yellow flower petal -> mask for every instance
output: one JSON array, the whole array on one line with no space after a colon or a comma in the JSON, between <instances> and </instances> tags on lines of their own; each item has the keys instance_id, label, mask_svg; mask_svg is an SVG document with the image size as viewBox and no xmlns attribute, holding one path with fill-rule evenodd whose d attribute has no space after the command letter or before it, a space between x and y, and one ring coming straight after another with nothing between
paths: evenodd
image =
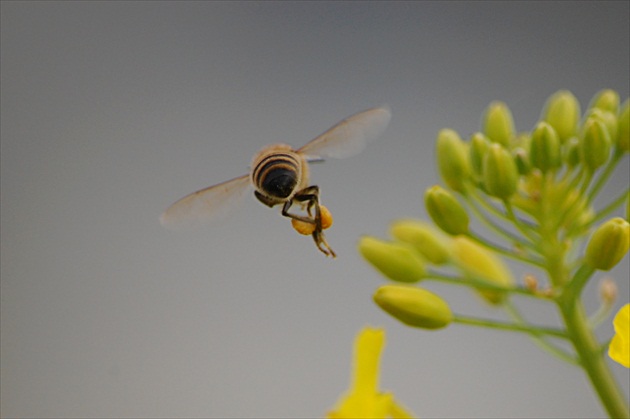
<instances>
[{"instance_id":1,"label":"yellow flower petal","mask_svg":"<svg viewBox=\"0 0 630 419\"><path fill-rule=\"evenodd\" d=\"M613 325L616 333L611 342L609 348L609 357L627 368L630 368L630 304L627 304L621 308L613 320Z\"/></svg>"},{"instance_id":2,"label":"yellow flower petal","mask_svg":"<svg viewBox=\"0 0 630 419\"><path fill-rule=\"evenodd\" d=\"M375 418L410 418L414 417L395 401L392 394L379 392L378 387L380 355L385 342L384 330L366 327L360 332L355 340L354 351L354 369L351 389L339 400L335 409L327 413L327 418Z\"/></svg>"}]
</instances>

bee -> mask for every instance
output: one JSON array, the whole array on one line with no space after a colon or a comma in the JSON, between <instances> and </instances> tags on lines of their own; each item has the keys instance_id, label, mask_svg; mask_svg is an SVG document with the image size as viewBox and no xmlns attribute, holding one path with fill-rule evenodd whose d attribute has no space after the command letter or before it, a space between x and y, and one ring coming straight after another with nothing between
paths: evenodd
<instances>
[{"instance_id":1,"label":"bee","mask_svg":"<svg viewBox=\"0 0 630 419\"><path fill-rule=\"evenodd\" d=\"M323 161L328 158L346 158L358 154L368 143L381 135L391 119L391 113L388 107L377 107L358 113L341 121L297 150L286 144L274 144L266 146L253 157L249 173L192 193L175 202L162 214L160 221L165 227L177 229L181 227L188 227L216 219L230 211L249 188L253 187L255 197L263 204L269 207L281 206L281 214L286 217L313 225L312 237L318 249L327 256L336 257L335 253L326 242L322 226L322 209L320 203L320 188L316 185L309 185L309 164ZM307 214L301 215L289 211L293 205L300 207Z\"/></svg>"}]
</instances>

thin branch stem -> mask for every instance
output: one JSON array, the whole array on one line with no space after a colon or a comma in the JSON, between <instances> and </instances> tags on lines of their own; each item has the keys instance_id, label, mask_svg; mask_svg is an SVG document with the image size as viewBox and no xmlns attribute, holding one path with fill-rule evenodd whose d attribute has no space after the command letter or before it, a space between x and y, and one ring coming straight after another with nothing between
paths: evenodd
<instances>
[{"instance_id":1,"label":"thin branch stem","mask_svg":"<svg viewBox=\"0 0 630 419\"><path fill-rule=\"evenodd\" d=\"M544 268L544 264L542 260L538 258L522 256L509 249L503 247L488 241L484 238L478 235L471 231L469 231L467 235L470 238L481 245L489 249L497 252L518 261L535 266L539 268Z\"/></svg>"},{"instance_id":2,"label":"thin branch stem","mask_svg":"<svg viewBox=\"0 0 630 419\"><path fill-rule=\"evenodd\" d=\"M529 289L522 287L508 287L494 284L480 278L467 278L448 276L433 272L430 272L429 276L423 278L423 281L432 280L438 282L447 283L477 289L502 292L522 295L539 299L544 299L549 300L549 298Z\"/></svg>"},{"instance_id":3,"label":"thin branch stem","mask_svg":"<svg viewBox=\"0 0 630 419\"><path fill-rule=\"evenodd\" d=\"M511 331L537 335L546 335L558 338L565 339L569 338L566 331L559 329L512 323L501 322L487 319L455 315L453 319L453 322L461 324Z\"/></svg>"},{"instance_id":4,"label":"thin branch stem","mask_svg":"<svg viewBox=\"0 0 630 419\"><path fill-rule=\"evenodd\" d=\"M611 313L614 304L603 302L597 310L596 312L591 315L588 319L588 324L591 329L595 329L604 321L608 318Z\"/></svg>"},{"instance_id":5,"label":"thin branch stem","mask_svg":"<svg viewBox=\"0 0 630 419\"><path fill-rule=\"evenodd\" d=\"M531 228L532 226L526 224L520 219L515 215L513 208L511 204L508 200L504 200L503 202L507 212L507 214L510 220L521 233L527 238L531 241L535 243L537 239L532 229Z\"/></svg>"},{"instance_id":6,"label":"thin branch stem","mask_svg":"<svg viewBox=\"0 0 630 419\"><path fill-rule=\"evenodd\" d=\"M578 366L580 365L579 360L573 355L557 347L550 342L541 334L531 333L530 337L534 342L538 346L545 351L570 364ZM515 306L508 301L505 305L505 309L517 324L528 324Z\"/></svg>"},{"instance_id":7,"label":"thin branch stem","mask_svg":"<svg viewBox=\"0 0 630 419\"><path fill-rule=\"evenodd\" d=\"M623 154L616 150L613 155L612 159L600 175L597 181L588 194L587 203L590 204L595 198L603 186L613 173Z\"/></svg>"},{"instance_id":8,"label":"thin branch stem","mask_svg":"<svg viewBox=\"0 0 630 419\"><path fill-rule=\"evenodd\" d=\"M612 212L618 207L623 204L627 197L630 192L630 187L621 194L607 205L607 206L597 211L597 215L593 219L587 226L586 228L588 228L598 221L602 219Z\"/></svg>"},{"instance_id":9,"label":"thin branch stem","mask_svg":"<svg viewBox=\"0 0 630 419\"><path fill-rule=\"evenodd\" d=\"M474 197L471 199L467 197L467 201L473 211L477 216L479 220L485 224L490 229L494 231L497 235L502 236L507 240L535 252L537 251L530 241L527 241L520 237L505 229L501 226L493 222L491 218L482 210L477 202L474 201L479 198Z\"/></svg>"}]
</instances>

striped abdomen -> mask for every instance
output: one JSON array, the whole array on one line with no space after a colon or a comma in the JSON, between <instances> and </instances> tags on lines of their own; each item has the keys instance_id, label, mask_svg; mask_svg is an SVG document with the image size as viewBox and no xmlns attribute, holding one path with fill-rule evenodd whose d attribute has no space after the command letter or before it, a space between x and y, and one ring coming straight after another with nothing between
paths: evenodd
<instances>
[{"instance_id":1,"label":"striped abdomen","mask_svg":"<svg viewBox=\"0 0 630 419\"><path fill-rule=\"evenodd\" d=\"M273 145L262 150L254 159L252 166L251 179L254 186L260 193L270 198L277 198L279 202L290 198L295 191L301 186L303 175L302 171L303 163L301 156L294 152L289 146L283 145Z\"/></svg>"}]
</instances>

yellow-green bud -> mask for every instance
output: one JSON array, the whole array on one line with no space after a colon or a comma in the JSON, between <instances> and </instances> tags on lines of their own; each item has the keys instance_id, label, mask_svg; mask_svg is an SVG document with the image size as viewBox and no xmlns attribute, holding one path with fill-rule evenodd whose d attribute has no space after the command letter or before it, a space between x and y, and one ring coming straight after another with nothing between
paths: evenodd
<instances>
[{"instance_id":1,"label":"yellow-green bud","mask_svg":"<svg viewBox=\"0 0 630 419\"><path fill-rule=\"evenodd\" d=\"M616 114L618 110L620 101L619 95L616 91L609 89L603 89L596 94L592 99L590 107L592 108L596 108Z\"/></svg>"},{"instance_id":2,"label":"yellow-green bud","mask_svg":"<svg viewBox=\"0 0 630 419\"><path fill-rule=\"evenodd\" d=\"M491 143L489 139L481 132L477 132L472 135L470 143L470 147L469 151L471 164L473 170L476 175L481 176L482 172L483 163L483 159L486 153L489 148Z\"/></svg>"},{"instance_id":3,"label":"yellow-green bud","mask_svg":"<svg viewBox=\"0 0 630 419\"><path fill-rule=\"evenodd\" d=\"M587 120L593 118L598 119L603 122L607 129L610 136L611 144L615 144L617 140L618 122L616 114L597 108L591 108L584 119Z\"/></svg>"},{"instance_id":4,"label":"yellow-green bud","mask_svg":"<svg viewBox=\"0 0 630 419\"><path fill-rule=\"evenodd\" d=\"M469 218L465 209L453 195L439 185L435 185L425 191L425 204L428 212L432 219L438 227L447 233L454 235L467 233L469 224Z\"/></svg>"},{"instance_id":5,"label":"yellow-green bud","mask_svg":"<svg viewBox=\"0 0 630 419\"><path fill-rule=\"evenodd\" d=\"M483 180L486 191L491 195L502 199L506 199L513 195L517 190L519 174L514 159L508 150L498 144L492 144L486 154L483 164Z\"/></svg>"},{"instance_id":6,"label":"yellow-green bud","mask_svg":"<svg viewBox=\"0 0 630 419\"><path fill-rule=\"evenodd\" d=\"M530 160L528 154L526 150L520 147L513 149L513 156L519 175L525 175L529 173L531 169L531 165Z\"/></svg>"},{"instance_id":7,"label":"yellow-green bud","mask_svg":"<svg viewBox=\"0 0 630 419\"><path fill-rule=\"evenodd\" d=\"M605 222L597 228L591 237L586 247L585 256L586 263L593 268L607 271L613 268L624 256L628 252L630 245L630 224L625 220L619 217L616 217Z\"/></svg>"},{"instance_id":8,"label":"yellow-green bud","mask_svg":"<svg viewBox=\"0 0 630 419\"><path fill-rule=\"evenodd\" d=\"M514 124L512 114L510 110L505 103L498 101L493 101L486 109L482 123L482 130L491 141L501 144L507 147L515 134Z\"/></svg>"},{"instance_id":9,"label":"yellow-green bud","mask_svg":"<svg viewBox=\"0 0 630 419\"><path fill-rule=\"evenodd\" d=\"M423 278L426 273L424 261L418 253L414 251L412 247L403 243L398 243L381 240L373 237L365 236L359 240L358 248L360 253L365 259L385 276L394 281L405 282L409 283L416 282Z\"/></svg>"},{"instance_id":10,"label":"yellow-green bud","mask_svg":"<svg viewBox=\"0 0 630 419\"><path fill-rule=\"evenodd\" d=\"M516 135L510 147L513 150L517 148L521 148L527 151L529 150L531 142L531 137L529 132L521 132Z\"/></svg>"},{"instance_id":11,"label":"yellow-green bud","mask_svg":"<svg viewBox=\"0 0 630 419\"><path fill-rule=\"evenodd\" d=\"M560 141L553 127L549 124L545 122L539 122L532 133L530 148L530 159L532 166L540 169L543 173L558 168L561 164L561 152Z\"/></svg>"},{"instance_id":12,"label":"yellow-green bud","mask_svg":"<svg viewBox=\"0 0 630 419\"><path fill-rule=\"evenodd\" d=\"M580 142L575 136L567 140L564 146L564 160L570 168L577 166L580 162Z\"/></svg>"},{"instance_id":13,"label":"yellow-green bud","mask_svg":"<svg viewBox=\"0 0 630 419\"><path fill-rule=\"evenodd\" d=\"M458 134L454 130L446 129L442 129L438 134L436 149L437 154L439 171L446 184L455 191L464 192L464 182L470 177L470 166L468 156L467 144L463 142Z\"/></svg>"},{"instance_id":14,"label":"yellow-green bud","mask_svg":"<svg viewBox=\"0 0 630 419\"><path fill-rule=\"evenodd\" d=\"M603 304L608 306L612 305L616 301L618 293L618 289L616 283L612 279L608 278L604 278L599 285L599 290L600 298Z\"/></svg>"},{"instance_id":15,"label":"yellow-green bud","mask_svg":"<svg viewBox=\"0 0 630 419\"><path fill-rule=\"evenodd\" d=\"M457 267L461 270L464 275L470 278L484 280L492 284L505 287L511 287L514 283L514 279L510 271L502 261L488 250L467 237L463 236L453 238L452 247L453 261ZM491 304L498 304L504 301L506 294L500 291L484 290L479 289L479 292L482 297Z\"/></svg>"},{"instance_id":16,"label":"yellow-green bud","mask_svg":"<svg viewBox=\"0 0 630 419\"><path fill-rule=\"evenodd\" d=\"M570 91L564 90L560 90L549 97L544 108L542 119L551 125L555 130L561 142L565 142L569 138L576 136L580 117L580 106L578 101Z\"/></svg>"},{"instance_id":17,"label":"yellow-green bud","mask_svg":"<svg viewBox=\"0 0 630 419\"><path fill-rule=\"evenodd\" d=\"M585 166L592 171L594 171L607 162L610 154L611 143L608 131L604 123L597 118L588 118L585 123L583 132L580 143L580 153L581 159Z\"/></svg>"},{"instance_id":18,"label":"yellow-green bud","mask_svg":"<svg viewBox=\"0 0 630 419\"><path fill-rule=\"evenodd\" d=\"M630 100L626 100L623 105L619 114L618 118L617 141L617 147L621 150L625 152L630 151Z\"/></svg>"},{"instance_id":19,"label":"yellow-green bud","mask_svg":"<svg viewBox=\"0 0 630 419\"><path fill-rule=\"evenodd\" d=\"M389 314L400 321L410 326L426 329L439 329L444 327L451 323L453 316L449 306L442 298L426 290L416 287L397 285L383 285L377 289L373 297L376 304Z\"/></svg>"},{"instance_id":20,"label":"yellow-green bud","mask_svg":"<svg viewBox=\"0 0 630 419\"><path fill-rule=\"evenodd\" d=\"M429 224L421 221L411 220L398 220L391 225L390 234L395 238L412 246L429 261L434 264L439 265L446 263L450 259L448 238L441 232Z\"/></svg>"}]
</instances>

